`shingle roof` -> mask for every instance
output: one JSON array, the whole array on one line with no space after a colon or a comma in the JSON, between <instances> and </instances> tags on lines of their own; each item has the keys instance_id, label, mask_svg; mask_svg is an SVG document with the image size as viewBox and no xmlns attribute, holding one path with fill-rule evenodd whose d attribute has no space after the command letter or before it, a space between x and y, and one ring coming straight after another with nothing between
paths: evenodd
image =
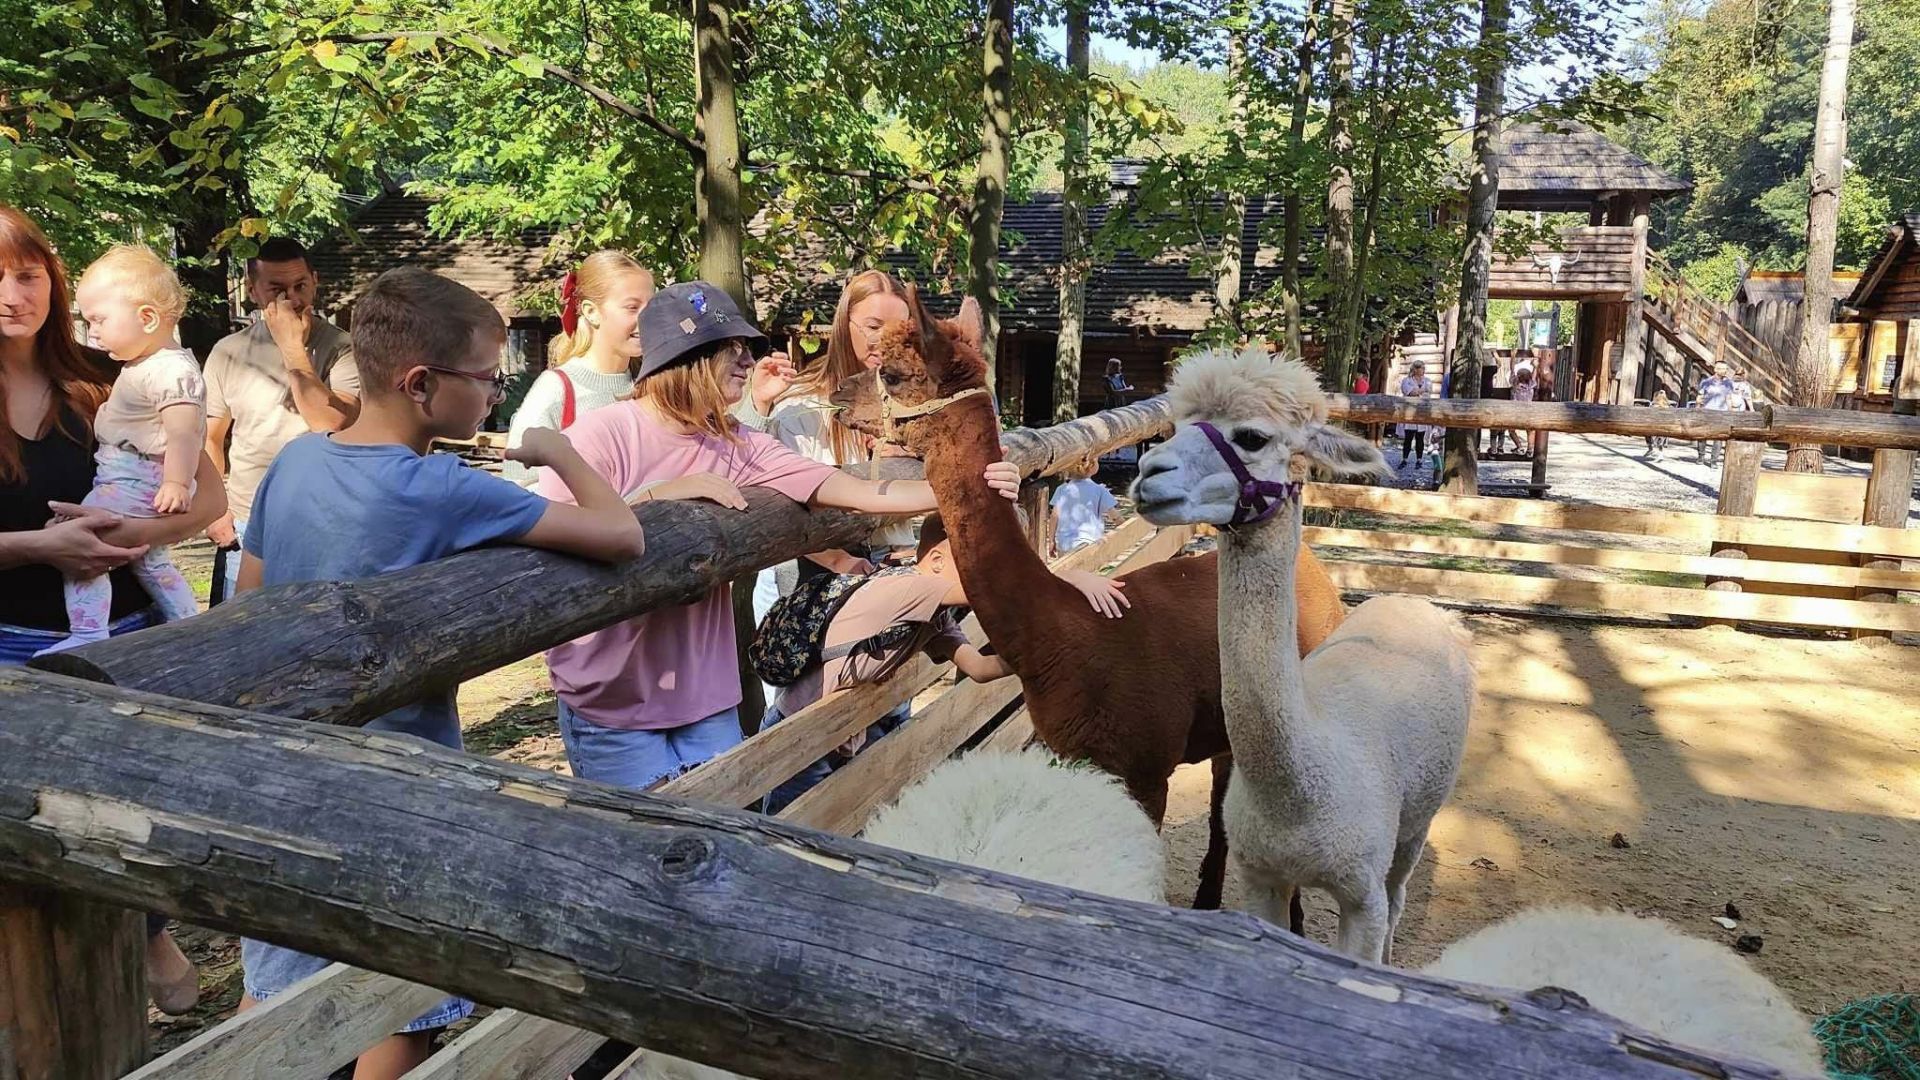
<instances>
[{"instance_id":1,"label":"shingle roof","mask_svg":"<svg viewBox=\"0 0 1920 1080\"><path fill-rule=\"evenodd\" d=\"M312 248L310 258L325 283L324 292L329 308L344 308L382 272L400 266L416 266L440 272L478 292L508 318L539 314L526 303L529 290L558 281L566 267L549 263L546 257L551 230L528 230L512 241L473 236L439 237L428 230L428 214L434 202L425 197L389 191L362 208L350 219L351 237L326 239Z\"/></svg>"},{"instance_id":2,"label":"shingle roof","mask_svg":"<svg viewBox=\"0 0 1920 1080\"><path fill-rule=\"evenodd\" d=\"M1920 250L1920 209L1901 214L1889 227L1887 239L1882 247L1866 265L1857 285L1844 301L1848 306L1857 308L1868 302L1871 295L1903 252Z\"/></svg>"},{"instance_id":3,"label":"shingle roof","mask_svg":"<svg viewBox=\"0 0 1920 1080\"><path fill-rule=\"evenodd\" d=\"M1804 274L1800 271L1753 270L1740 284L1735 293L1735 301L1747 303L1780 302L1801 303L1804 297ZM1833 276L1833 299L1843 300L1854 288L1862 276L1857 272L1838 271Z\"/></svg>"},{"instance_id":4,"label":"shingle roof","mask_svg":"<svg viewBox=\"0 0 1920 1080\"><path fill-rule=\"evenodd\" d=\"M1546 196L1587 199L1609 192L1646 192L1660 199L1690 190L1692 185L1673 176L1588 126L1568 121L1516 124L1505 130L1499 177L1502 207L1527 208L1520 203L1535 202Z\"/></svg>"}]
</instances>

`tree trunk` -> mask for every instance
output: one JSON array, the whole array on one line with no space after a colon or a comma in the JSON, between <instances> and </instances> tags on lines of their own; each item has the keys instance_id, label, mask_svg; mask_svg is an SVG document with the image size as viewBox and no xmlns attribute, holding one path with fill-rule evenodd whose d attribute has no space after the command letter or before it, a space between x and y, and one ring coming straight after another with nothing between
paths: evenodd
<instances>
[{"instance_id":1,"label":"tree trunk","mask_svg":"<svg viewBox=\"0 0 1920 1080\"><path fill-rule=\"evenodd\" d=\"M989 0L983 54L983 104L982 146L971 211L968 294L980 305L984 323L981 343L989 389L995 385L1000 323L997 290L997 259L1002 213L1011 160L1011 101L1013 54L1013 0Z\"/></svg>"},{"instance_id":2,"label":"tree trunk","mask_svg":"<svg viewBox=\"0 0 1920 1080\"><path fill-rule=\"evenodd\" d=\"M1312 65L1315 43L1315 0L1308 0L1303 10L1301 34L1296 53L1296 67L1288 133L1289 165L1283 203L1284 229L1281 260L1281 304L1289 353L1297 357L1303 357L1303 306L1299 268L1304 232L1303 209L1301 193L1305 146L1305 131L1312 90Z\"/></svg>"},{"instance_id":3,"label":"tree trunk","mask_svg":"<svg viewBox=\"0 0 1920 1080\"><path fill-rule=\"evenodd\" d=\"M1476 60L1479 69L1476 99L1476 126L1473 140L1474 166L1470 181L1463 262L1459 299L1460 334L1450 362L1451 395L1457 399L1478 398L1484 350L1494 228L1497 208L1507 30L1511 0L1482 0L1482 25ZM1447 430L1441 488L1450 493L1477 495L1477 429Z\"/></svg>"},{"instance_id":4,"label":"tree trunk","mask_svg":"<svg viewBox=\"0 0 1920 1080\"><path fill-rule=\"evenodd\" d=\"M1330 168L1326 209L1325 277L1328 293L1326 308L1326 356L1323 366L1323 383L1331 389L1350 389L1353 336L1343 317L1356 284L1353 279L1354 261L1354 197L1352 120L1354 0L1330 0L1328 34L1330 48L1328 101L1326 129Z\"/></svg>"},{"instance_id":5,"label":"tree trunk","mask_svg":"<svg viewBox=\"0 0 1920 1080\"><path fill-rule=\"evenodd\" d=\"M1363 339L1367 272L1384 182L1383 148L1389 138L1393 112L1390 95L1382 89L1392 85L1394 66L1385 59L1392 46L1383 49L1376 42L1369 81L1373 107L1373 137L1369 152L1368 174L1360 223L1355 240L1352 287L1346 291L1339 319L1355 356L1365 355L1359 344ZM1345 385L1329 385L1329 389L1338 392L1349 390L1353 385L1351 376Z\"/></svg>"},{"instance_id":6,"label":"tree trunk","mask_svg":"<svg viewBox=\"0 0 1920 1080\"><path fill-rule=\"evenodd\" d=\"M1134 1078L1171 1080L1423 1076L1444 1080L1507 1075L1674 1080L1703 1075L1758 1080L1760 1069L1673 1047L1600 1014L1572 994L1475 989L1343 959L1245 915L1195 912L1121 901L909 855L746 813L616 790L410 740L306 724L9 670L0 672L0 869L16 881L167 912L768 1080ZM154 783L155 768L195 769L193 783Z\"/></svg>"},{"instance_id":7,"label":"tree trunk","mask_svg":"<svg viewBox=\"0 0 1920 1080\"><path fill-rule=\"evenodd\" d=\"M1224 194L1224 209L1214 283L1214 320L1228 329L1236 340L1242 335L1239 314L1242 289L1246 194L1234 184ZM1243 157L1247 112L1246 80L1248 22L1251 17L1249 0L1232 0L1229 10L1229 31L1227 51L1227 82L1230 91L1229 158L1237 160Z\"/></svg>"},{"instance_id":8,"label":"tree trunk","mask_svg":"<svg viewBox=\"0 0 1920 1080\"><path fill-rule=\"evenodd\" d=\"M1057 422L1068 422L1079 415L1079 384L1083 368L1086 285L1090 267L1087 249L1087 210L1091 195L1088 135L1088 107L1085 95L1089 88L1090 16L1088 0L1069 0L1066 11L1067 63L1074 80L1074 96L1070 104L1064 132L1062 219L1062 259L1052 418Z\"/></svg>"},{"instance_id":9,"label":"tree trunk","mask_svg":"<svg viewBox=\"0 0 1920 1080\"><path fill-rule=\"evenodd\" d=\"M696 94L696 131L706 150L695 159L695 195L701 242L699 276L726 291L744 313L753 313L744 267L744 226L741 199L741 164L743 156L736 100L730 0L693 0Z\"/></svg>"},{"instance_id":10,"label":"tree trunk","mask_svg":"<svg viewBox=\"0 0 1920 1080\"><path fill-rule=\"evenodd\" d=\"M1845 109L1851 43L1854 26L1854 0L1830 0L1829 33L1821 76L1810 186L1802 334L1794 369L1792 405L1820 408L1830 403L1832 390L1829 338L1832 313L1832 283L1846 134ZM1786 466L1789 472L1820 473L1823 468L1823 449L1817 445L1790 445Z\"/></svg>"}]
</instances>

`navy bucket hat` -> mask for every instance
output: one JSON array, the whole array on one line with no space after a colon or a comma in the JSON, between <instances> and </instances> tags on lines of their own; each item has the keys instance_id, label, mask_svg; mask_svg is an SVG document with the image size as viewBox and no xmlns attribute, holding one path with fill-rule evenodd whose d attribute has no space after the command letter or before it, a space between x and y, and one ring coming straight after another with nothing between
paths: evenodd
<instances>
[{"instance_id":1,"label":"navy bucket hat","mask_svg":"<svg viewBox=\"0 0 1920 1080\"><path fill-rule=\"evenodd\" d=\"M743 315L727 292L709 282L699 280L671 285L657 292L642 309L640 321L641 356L640 379L690 358L703 346L726 339L742 339L757 358L765 355L771 346L767 337Z\"/></svg>"}]
</instances>

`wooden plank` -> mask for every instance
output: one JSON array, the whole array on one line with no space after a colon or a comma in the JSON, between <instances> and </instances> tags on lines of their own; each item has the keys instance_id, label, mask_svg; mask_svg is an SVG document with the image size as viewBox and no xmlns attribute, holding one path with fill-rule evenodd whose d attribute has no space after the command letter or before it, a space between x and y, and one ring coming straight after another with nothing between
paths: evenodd
<instances>
[{"instance_id":1,"label":"wooden plank","mask_svg":"<svg viewBox=\"0 0 1920 1080\"><path fill-rule=\"evenodd\" d=\"M1864 503L1863 524L1902 528L1907 525L1915 472L1915 453L1911 451L1883 450L1876 451ZM1879 581L1861 587L1855 598L1868 603L1897 603L1898 597L1893 590L1879 587ZM1875 576L1900 566L1898 560L1867 558L1861 562L1861 577ZM1856 631L1855 636L1869 636L1873 631Z\"/></svg>"},{"instance_id":2,"label":"wooden plank","mask_svg":"<svg viewBox=\"0 0 1920 1080\"><path fill-rule=\"evenodd\" d=\"M1741 520L1753 515L1757 499L1764 447L1757 443L1730 443L1724 449L1721 480L1717 501L1717 512L1721 520ZM1737 561L1750 558L1752 554L1747 547L1716 542L1709 549L1713 556ZM1744 591L1740 581L1729 578L1709 580L1707 589L1720 593L1738 593Z\"/></svg>"},{"instance_id":3,"label":"wooden plank","mask_svg":"<svg viewBox=\"0 0 1920 1080\"><path fill-rule=\"evenodd\" d=\"M405 1074L406 1080L567 1080L573 1070L585 1062L606 1038L558 1022L510 1010L497 1010L418 1067Z\"/></svg>"},{"instance_id":4,"label":"wooden plank","mask_svg":"<svg viewBox=\"0 0 1920 1080\"><path fill-rule=\"evenodd\" d=\"M8 1080L114 1080L148 1057L147 998L143 961L146 937L143 917L136 911L73 894L0 882L0 1076Z\"/></svg>"},{"instance_id":5,"label":"wooden plank","mask_svg":"<svg viewBox=\"0 0 1920 1080\"><path fill-rule=\"evenodd\" d=\"M1127 557L1114 572L1113 576L1123 576L1129 572L1154 563L1165 561L1181 551L1194 538L1196 527L1189 524L1161 529L1150 541Z\"/></svg>"},{"instance_id":6,"label":"wooden plank","mask_svg":"<svg viewBox=\"0 0 1920 1080\"><path fill-rule=\"evenodd\" d=\"M1305 495L1306 505L1405 516L1576 531L1605 532L1691 541L1706 545L1714 542L1822 549L1905 558L1920 558L1920 531L1769 519L1726 517L1693 513L1583 506L1541 501L1446 495L1438 493L1343 485L1308 484Z\"/></svg>"},{"instance_id":7,"label":"wooden plank","mask_svg":"<svg viewBox=\"0 0 1920 1080\"><path fill-rule=\"evenodd\" d=\"M1330 549L1357 549L1426 554L1555 565L1581 566L1838 587L1920 591L1920 567L1905 571L1898 560L1888 561L1886 570L1732 558L1567 544L1520 542L1367 529L1352 529L1308 526L1303 531L1303 539L1318 553Z\"/></svg>"},{"instance_id":8,"label":"wooden plank","mask_svg":"<svg viewBox=\"0 0 1920 1080\"><path fill-rule=\"evenodd\" d=\"M1868 484L1868 478L1857 476L1791 473L1782 471L1764 470L1759 474L1752 515L1757 516L1845 523L1862 523ZM1884 524L1876 521L1865 524Z\"/></svg>"},{"instance_id":9,"label":"wooden plank","mask_svg":"<svg viewBox=\"0 0 1920 1080\"><path fill-rule=\"evenodd\" d=\"M1345 561L1326 564L1335 585L1346 591L1411 594L1453 600L1522 604L1633 615L1664 615L1821 628L1864 628L1920 633L1920 606L1863 603L1851 600L1722 592L1620 583L1578 581Z\"/></svg>"},{"instance_id":10,"label":"wooden plank","mask_svg":"<svg viewBox=\"0 0 1920 1080\"><path fill-rule=\"evenodd\" d=\"M1846 410L1793 408L1766 404L1753 411L1731 412L1569 402L1517 402L1494 399L1413 399L1381 394L1363 395L1329 394L1329 417L1361 423L1409 423L1443 427L1489 428L1666 437L1683 440L1733 439L1738 441L1795 442L1896 449L1920 449L1920 418Z\"/></svg>"},{"instance_id":11,"label":"wooden plank","mask_svg":"<svg viewBox=\"0 0 1920 1080\"><path fill-rule=\"evenodd\" d=\"M1035 738L1035 732L1030 714L1024 705L1011 715L979 745L976 751L1015 753L1025 749Z\"/></svg>"},{"instance_id":12,"label":"wooden plank","mask_svg":"<svg viewBox=\"0 0 1920 1080\"><path fill-rule=\"evenodd\" d=\"M164 1056L127 1075L126 1080L204 1080L221 1077L321 1077L357 1058L359 1054L449 996L443 991L336 962L264 1003L211 1029Z\"/></svg>"},{"instance_id":13,"label":"wooden plank","mask_svg":"<svg viewBox=\"0 0 1920 1080\"><path fill-rule=\"evenodd\" d=\"M850 834L858 832L876 809L897 797L899 793L948 756L1020 694L1019 679L1011 677L988 683L962 682L914 715L910 721L866 750L783 810L780 818L829 832Z\"/></svg>"},{"instance_id":14,"label":"wooden plank","mask_svg":"<svg viewBox=\"0 0 1920 1080\"><path fill-rule=\"evenodd\" d=\"M1063 570L1074 569L1098 572L1117 562L1156 532L1155 527L1146 519L1136 516L1128 519L1108 533L1100 542L1071 552L1049 564L1056 573Z\"/></svg>"}]
</instances>

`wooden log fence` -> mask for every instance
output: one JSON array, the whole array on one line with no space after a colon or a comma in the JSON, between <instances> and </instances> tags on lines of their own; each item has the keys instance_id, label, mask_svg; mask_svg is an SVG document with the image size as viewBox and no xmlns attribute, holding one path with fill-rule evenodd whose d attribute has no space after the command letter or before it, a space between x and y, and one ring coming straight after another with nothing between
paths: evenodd
<instances>
[{"instance_id":1,"label":"wooden log fence","mask_svg":"<svg viewBox=\"0 0 1920 1080\"><path fill-rule=\"evenodd\" d=\"M237 712L28 671L0 672L0 866L16 879L340 955L357 964L770 1080L983 1077L1191 1078L1348 1077L1759 1078L1772 1070L1673 1046L1602 1015L1564 992L1505 993L1359 964L1241 914L1186 912L1114 900L915 857L738 812L615 790L394 737ZM154 771L192 768L195 784L154 784Z\"/></svg>"},{"instance_id":2,"label":"wooden log fence","mask_svg":"<svg viewBox=\"0 0 1920 1080\"><path fill-rule=\"evenodd\" d=\"M1432 426L1667 437L1685 441L1716 440L1813 443L1908 451L1920 449L1920 418L1842 410L1793 408L1770 405L1743 412L1587 404L1575 402L1519 402L1490 399L1414 399L1388 395L1328 395L1331 417L1358 423L1410 423Z\"/></svg>"},{"instance_id":3,"label":"wooden log fence","mask_svg":"<svg viewBox=\"0 0 1920 1080\"><path fill-rule=\"evenodd\" d=\"M349 1061L376 1039L367 1032L386 1033L440 997L438 990L427 1003L416 1000L424 989L404 980L336 964L304 986L292 988L265 1008L242 1015L206 1033L149 1067L153 1078L253 1074L265 1040L249 1028L270 1017L277 1032L300 1026L343 1034L279 1045L270 1075L321 1075ZM884 683L859 686L831 695L661 788L656 794L744 808L879 716L908 701L953 671L923 658L915 658ZM866 820L846 810L847 804L883 804L917 776L909 767L942 758L995 715L977 690L954 689L919 713L907 727L889 737L889 748L861 770L838 772L819 785L832 795L787 808L780 817L829 831L852 832ZM463 1076L515 1075L499 1067L502 1062L530 1060L541 1048L558 1048L555 1060L584 1059L603 1039L565 1024L503 1009L486 1026L458 1039L428 1062L437 1077L457 1063ZM1137 517L1119 526L1101 542L1055 561L1055 568L1123 573L1169 554L1166 539L1192 530L1157 531ZM997 747L1015 750L1033 735L1030 720L1017 742L996 729ZM964 627L977 638L978 624L969 619ZM1012 691L1010 682L995 689Z\"/></svg>"}]
</instances>

